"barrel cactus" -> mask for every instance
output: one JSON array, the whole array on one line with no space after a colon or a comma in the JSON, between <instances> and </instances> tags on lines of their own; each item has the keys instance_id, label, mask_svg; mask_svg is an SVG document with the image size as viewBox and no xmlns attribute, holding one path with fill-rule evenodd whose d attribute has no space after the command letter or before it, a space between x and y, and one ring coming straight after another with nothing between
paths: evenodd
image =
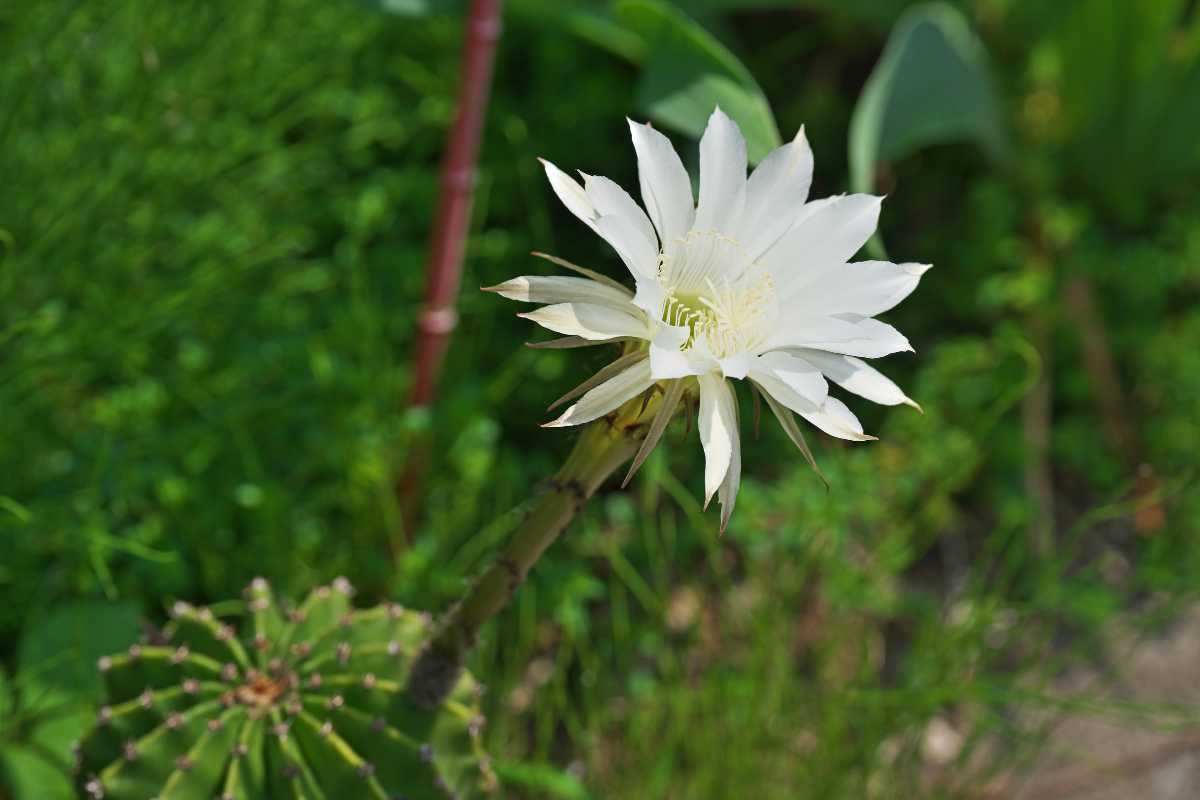
<instances>
[{"instance_id":1,"label":"barrel cactus","mask_svg":"<svg viewBox=\"0 0 1200 800\"><path fill-rule=\"evenodd\" d=\"M95 800L242 800L246 798L374 798L378 800L439 800L478 797L492 792L496 781L480 745L479 685L466 673L440 707L424 710L404 694L406 671L431 627L428 615L391 604L355 610L350 585L343 578L313 591L299 607L279 608L266 581L258 578L246 589L241 631L210 609L176 603L164 632L124 653L100 659L107 701L77 752L78 783L83 796Z\"/></svg>"}]
</instances>

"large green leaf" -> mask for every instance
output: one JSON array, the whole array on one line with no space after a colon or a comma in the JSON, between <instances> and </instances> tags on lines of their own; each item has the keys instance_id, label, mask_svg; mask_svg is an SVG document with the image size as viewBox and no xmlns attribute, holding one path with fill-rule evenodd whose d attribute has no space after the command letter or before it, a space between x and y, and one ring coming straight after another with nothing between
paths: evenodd
<instances>
[{"instance_id":1,"label":"large green leaf","mask_svg":"<svg viewBox=\"0 0 1200 800\"><path fill-rule=\"evenodd\" d=\"M702 27L678 9L660 0L618 0L614 8L616 19L641 37L645 44L642 74L636 89L636 103L656 123L692 136L701 134L714 107L718 105L737 122L745 136L750 160L756 162L781 143L779 132L769 105L760 87L740 60Z\"/></svg>"},{"instance_id":2,"label":"large green leaf","mask_svg":"<svg viewBox=\"0 0 1200 800\"><path fill-rule=\"evenodd\" d=\"M941 2L915 7L898 22L856 106L850 128L849 155L853 190L868 192L873 189L878 164L899 159L923 147L953 141L975 141L997 160L1007 153L1007 139L991 84L984 49L959 11Z\"/></svg>"},{"instance_id":3,"label":"large green leaf","mask_svg":"<svg viewBox=\"0 0 1200 800\"><path fill-rule=\"evenodd\" d=\"M41 690L89 699L99 692L99 679L95 664L100 657L126 648L137 640L139 634L138 613L134 605L122 603L74 603L58 607L43 618L34 621L26 627L21 640L18 659L20 684L25 696L33 701Z\"/></svg>"}]
</instances>

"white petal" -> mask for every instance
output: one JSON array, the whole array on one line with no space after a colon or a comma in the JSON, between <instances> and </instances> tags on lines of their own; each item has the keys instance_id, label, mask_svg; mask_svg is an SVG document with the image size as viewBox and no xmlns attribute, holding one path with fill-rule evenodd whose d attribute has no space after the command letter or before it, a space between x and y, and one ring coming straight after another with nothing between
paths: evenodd
<instances>
[{"instance_id":1,"label":"white petal","mask_svg":"<svg viewBox=\"0 0 1200 800\"><path fill-rule=\"evenodd\" d=\"M816 208L801 212L799 222L765 255L764 260L774 275L780 296L786 297L792 294L792 288L816 276L814 271L848 261L867 241L876 229L882 198L861 194L840 197L814 204Z\"/></svg>"},{"instance_id":2,"label":"white petal","mask_svg":"<svg viewBox=\"0 0 1200 800\"><path fill-rule=\"evenodd\" d=\"M778 242L797 220L809 192L813 171L813 155L802 127L793 141L774 150L758 165L747 182L745 208L740 225L740 237L749 258L756 259Z\"/></svg>"},{"instance_id":3,"label":"white petal","mask_svg":"<svg viewBox=\"0 0 1200 800\"><path fill-rule=\"evenodd\" d=\"M826 314L850 312L864 316L873 316L891 309L908 296L917 286L922 276L931 265L908 263L899 265L880 260L831 265L813 271L810 277L792 285L789 297L782 298L780 302L798 311Z\"/></svg>"},{"instance_id":4,"label":"white petal","mask_svg":"<svg viewBox=\"0 0 1200 800\"><path fill-rule=\"evenodd\" d=\"M803 418L824 432L834 437L854 441L872 441L877 438L864 434L861 424L855 415L839 400L833 397L827 397L819 412L799 412Z\"/></svg>"},{"instance_id":5,"label":"white petal","mask_svg":"<svg viewBox=\"0 0 1200 800\"><path fill-rule=\"evenodd\" d=\"M662 324L650 343L649 356L652 375L658 380L673 379L698 374L699 370L695 369L692 360L680 349L690 334L686 327L666 325Z\"/></svg>"},{"instance_id":6,"label":"white petal","mask_svg":"<svg viewBox=\"0 0 1200 800\"><path fill-rule=\"evenodd\" d=\"M632 222L619 215L606 215L595 220L595 229L615 250L635 278L644 279L656 275L658 263L658 249L648 242Z\"/></svg>"},{"instance_id":7,"label":"white petal","mask_svg":"<svg viewBox=\"0 0 1200 800\"><path fill-rule=\"evenodd\" d=\"M579 400L554 421L547 423L542 427L561 427L582 424L599 418L616 409L629 400L639 395L654 383L648 361L644 359L584 394Z\"/></svg>"},{"instance_id":8,"label":"white petal","mask_svg":"<svg viewBox=\"0 0 1200 800\"><path fill-rule=\"evenodd\" d=\"M593 176L582 172L584 179L584 189L598 216L616 215L623 218L631 224L646 240L651 249L658 251L658 241L653 227L645 212L630 196L626 191L613 181L603 176Z\"/></svg>"},{"instance_id":9,"label":"white petal","mask_svg":"<svg viewBox=\"0 0 1200 800\"><path fill-rule=\"evenodd\" d=\"M700 399L698 425L705 457L705 506L711 500L729 471L735 439L738 435L734 410L734 400L726 380L717 373L707 373L699 377Z\"/></svg>"},{"instance_id":10,"label":"white petal","mask_svg":"<svg viewBox=\"0 0 1200 800\"><path fill-rule=\"evenodd\" d=\"M875 358L903 351L913 351L909 341L892 326L874 319L851 314L840 314L835 316L801 316L795 319L785 319L764 344L760 350L768 351L792 348L809 348L867 358Z\"/></svg>"},{"instance_id":11,"label":"white petal","mask_svg":"<svg viewBox=\"0 0 1200 800\"><path fill-rule=\"evenodd\" d=\"M631 302L636 306L644 311L651 317L657 319L662 316L663 308L666 298L666 292L656 276L652 277L639 276L636 281L636 292Z\"/></svg>"},{"instance_id":12,"label":"white petal","mask_svg":"<svg viewBox=\"0 0 1200 800\"><path fill-rule=\"evenodd\" d=\"M756 363L749 373L751 379L765 392L780 403L796 413L815 413L821 411L821 404L814 403L791 387L764 364Z\"/></svg>"},{"instance_id":13,"label":"white petal","mask_svg":"<svg viewBox=\"0 0 1200 800\"><path fill-rule=\"evenodd\" d=\"M753 358L752 354L743 350L729 357L719 359L718 361L722 374L728 378L738 380L745 378L752 364Z\"/></svg>"},{"instance_id":14,"label":"white petal","mask_svg":"<svg viewBox=\"0 0 1200 800\"><path fill-rule=\"evenodd\" d=\"M740 483L741 471L741 456L740 437L738 429L738 416L736 396L730 388L730 396L733 400L733 435L731 441L731 455L729 468L718 490L718 498L721 508L721 519L720 530L724 533L734 508Z\"/></svg>"},{"instance_id":15,"label":"white petal","mask_svg":"<svg viewBox=\"0 0 1200 800\"><path fill-rule=\"evenodd\" d=\"M813 350L797 351L801 357L810 362L832 380L847 390L878 404L889 405L907 404L919 408L894 382L859 358Z\"/></svg>"},{"instance_id":16,"label":"white petal","mask_svg":"<svg viewBox=\"0 0 1200 800\"><path fill-rule=\"evenodd\" d=\"M628 336L648 339L648 326L645 319L611 307L586 303L559 303L517 315L529 319L550 330L569 336L576 336L595 341Z\"/></svg>"},{"instance_id":17,"label":"white petal","mask_svg":"<svg viewBox=\"0 0 1200 800\"><path fill-rule=\"evenodd\" d=\"M639 175L643 203L663 243L682 237L691 229L695 211L691 183L687 172L669 140L649 125L642 125L629 120L630 129L638 161Z\"/></svg>"},{"instance_id":18,"label":"white petal","mask_svg":"<svg viewBox=\"0 0 1200 800\"><path fill-rule=\"evenodd\" d=\"M819 408L828 395L828 384L818 368L806 360L784 352L774 351L765 354L757 358L753 367L753 372L756 378L760 377L764 370L769 371L773 377L781 381L811 404L813 409Z\"/></svg>"},{"instance_id":19,"label":"white petal","mask_svg":"<svg viewBox=\"0 0 1200 800\"><path fill-rule=\"evenodd\" d=\"M585 278L558 276L520 276L491 287L486 287L484 291L494 292L506 298L523 302L544 303L591 303L613 306L622 309L630 309L631 301L629 295L612 287Z\"/></svg>"},{"instance_id":20,"label":"white petal","mask_svg":"<svg viewBox=\"0 0 1200 800\"><path fill-rule=\"evenodd\" d=\"M745 140L735 123L717 107L712 113L700 143L700 191L694 226L696 230L713 231L736 235L745 203L747 161Z\"/></svg>"},{"instance_id":21,"label":"white petal","mask_svg":"<svg viewBox=\"0 0 1200 800\"><path fill-rule=\"evenodd\" d=\"M593 202L589 199L583 187L579 185L576 181L553 164L545 159L539 159L543 166L552 188L565 206L576 216L592 228L597 215Z\"/></svg>"}]
</instances>

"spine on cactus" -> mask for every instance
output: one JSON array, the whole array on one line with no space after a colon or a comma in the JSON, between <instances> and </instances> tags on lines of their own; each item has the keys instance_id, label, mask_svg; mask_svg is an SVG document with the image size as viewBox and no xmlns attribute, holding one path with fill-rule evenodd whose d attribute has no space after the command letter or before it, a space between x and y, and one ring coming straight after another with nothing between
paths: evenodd
<instances>
[{"instance_id":1,"label":"spine on cactus","mask_svg":"<svg viewBox=\"0 0 1200 800\"><path fill-rule=\"evenodd\" d=\"M208 610L177 603L163 637L99 661L108 697L93 729L77 749L78 785L90 800L189 800L193 798L355 798L425 800L478 797L491 791L496 782L479 742L483 719L478 708L478 684L465 673L437 708L418 708L403 693L410 664L431 623L428 616L392 604L359 610L351 605L352 588L344 579L314 590L300 606L280 610L266 582L257 578L246 591L247 617L240 632Z\"/></svg>"},{"instance_id":2,"label":"spine on cactus","mask_svg":"<svg viewBox=\"0 0 1200 800\"><path fill-rule=\"evenodd\" d=\"M438 706L453 688L464 670L465 658L476 642L481 626L504 607L526 577L533 564L571 522L606 478L636 454L663 397L656 387L607 416L587 425L561 469L550 481L508 543L462 599L448 611L438 625L433 637L422 649L410 673L406 691L416 704L427 709Z\"/></svg>"}]
</instances>

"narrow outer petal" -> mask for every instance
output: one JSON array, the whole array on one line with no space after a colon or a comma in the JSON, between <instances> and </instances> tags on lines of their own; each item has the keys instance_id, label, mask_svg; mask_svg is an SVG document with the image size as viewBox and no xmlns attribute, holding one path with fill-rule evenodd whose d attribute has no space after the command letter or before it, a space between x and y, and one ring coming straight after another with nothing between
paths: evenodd
<instances>
[{"instance_id":1,"label":"narrow outer petal","mask_svg":"<svg viewBox=\"0 0 1200 800\"><path fill-rule=\"evenodd\" d=\"M802 127L793 141L774 150L761 162L751 175L746 185L746 204L740 224L740 237L750 259L755 259L768 250L796 223L807 198L813 174L813 155Z\"/></svg>"},{"instance_id":2,"label":"narrow outer petal","mask_svg":"<svg viewBox=\"0 0 1200 800\"><path fill-rule=\"evenodd\" d=\"M891 380L859 358L814 350L800 350L798 355L811 363L832 380L847 390L878 404L889 405L907 404L919 409L918 405L913 401Z\"/></svg>"},{"instance_id":3,"label":"narrow outer petal","mask_svg":"<svg viewBox=\"0 0 1200 800\"><path fill-rule=\"evenodd\" d=\"M700 191L694 226L695 230L716 231L733 235L738 232L746 196L746 177L747 161L745 140L735 123L717 107L712 113L700 143Z\"/></svg>"},{"instance_id":4,"label":"narrow outer petal","mask_svg":"<svg viewBox=\"0 0 1200 800\"><path fill-rule=\"evenodd\" d=\"M734 402L730 388L724 378L715 372L699 376L700 400L698 425L705 455L705 506L709 503L724 479L730 467L735 439L738 435L734 410Z\"/></svg>"},{"instance_id":5,"label":"narrow outer petal","mask_svg":"<svg viewBox=\"0 0 1200 800\"><path fill-rule=\"evenodd\" d=\"M569 336L577 336L590 340L601 340L627 336L648 339L648 327L644 319L611 307L586 303L559 303L517 315L529 319L550 330Z\"/></svg>"},{"instance_id":6,"label":"narrow outer petal","mask_svg":"<svg viewBox=\"0 0 1200 800\"><path fill-rule=\"evenodd\" d=\"M816 412L799 412L802 417L819 429L834 437L852 441L874 441L876 437L864 434L861 424L855 415L839 400L833 397L828 397L820 410Z\"/></svg>"},{"instance_id":7,"label":"narrow outer petal","mask_svg":"<svg viewBox=\"0 0 1200 800\"><path fill-rule=\"evenodd\" d=\"M624 310L630 310L631 302L628 295L612 287L588 279L565 276L520 276L491 287L486 287L484 291L494 292L506 298L518 301L550 304L568 302L592 303L611 306Z\"/></svg>"},{"instance_id":8,"label":"narrow outer petal","mask_svg":"<svg viewBox=\"0 0 1200 800\"><path fill-rule=\"evenodd\" d=\"M542 427L562 427L582 424L599 418L618 408L623 404L639 395L653 384L648 360L642 360L621 373L587 392L558 418Z\"/></svg>"},{"instance_id":9,"label":"narrow outer petal","mask_svg":"<svg viewBox=\"0 0 1200 800\"><path fill-rule=\"evenodd\" d=\"M727 526L735 505L737 494L740 486L741 468L741 453L739 429L739 414L736 394L734 390L726 384L732 403L733 431L730 464L729 468L718 489L718 498L721 509L720 532L724 532Z\"/></svg>"},{"instance_id":10,"label":"narrow outer petal","mask_svg":"<svg viewBox=\"0 0 1200 800\"><path fill-rule=\"evenodd\" d=\"M690 179L678 155L668 139L650 126L628 121L638 161L639 175L643 203L664 245L685 235L691 229L695 211Z\"/></svg>"}]
</instances>

